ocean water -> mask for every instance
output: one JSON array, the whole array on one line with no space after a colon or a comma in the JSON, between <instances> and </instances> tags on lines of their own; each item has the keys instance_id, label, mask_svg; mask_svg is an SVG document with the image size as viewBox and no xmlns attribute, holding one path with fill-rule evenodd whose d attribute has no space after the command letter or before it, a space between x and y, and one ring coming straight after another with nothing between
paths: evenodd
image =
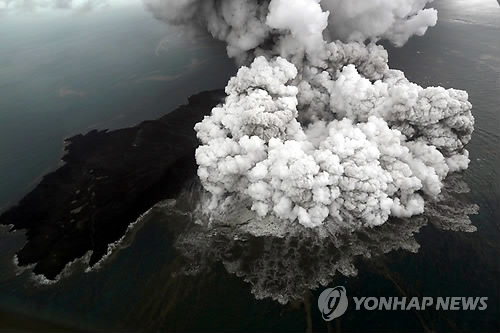
<instances>
[{"instance_id":1,"label":"ocean water","mask_svg":"<svg viewBox=\"0 0 500 333\"><path fill-rule=\"evenodd\" d=\"M96 128L119 128L133 125L144 120L157 118L184 102L189 95L204 90L224 87L228 79L235 71L233 63L226 58L224 45L206 39L189 40L154 19L140 5L79 14L60 13L54 14L20 14L0 18L0 121L0 209L18 199L37 183L40 176L57 166L62 153L64 138Z\"/></svg>"},{"instance_id":2,"label":"ocean water","mask_svg":"<svg viewBox=\"0 0 500 333\"><path fill-rule=\"evenodd\" d=\"M471 233L441 230L431 214L414 237L402 239L409 226L401 225L360 242L377 255L370 258L356 258L357 275L350 278L338 273L325 280L327 286L344 285L349 296L411 297L416 296L463 296L488 297L488 309L483 311L355 311L351 308L340 318L330 323L324 322L316 306L317 299L324 287L304 288L301 297L285 305L268 298L256 299L260 295L299 285L303 276L314 276L332 262L320 255L308 255L313 249L295 244L249 240L226 249L227 243L208 240L195 228L187 227L189 220L185 215L173 213L165 206L152 209L127 235L119 250L95 272L83 273L79 263L73 266L73 274L52 285L41 285L34 282L29 270L16 271L11 258L24 242L22 233L0 234L0 310L62 327L96 330L146 330L209 331L217 330L272 331L422 331L500 331L500 289L500 224L498 169L499 162L500 88L500 9L495 1L462 1L442 0L434 2L440 13L440 22L423 37L413 39L403 48L389 48L391 67L402 69L411 80L425 86L438 85L468 90L477 127L468 148L471 154L470 168L460 177L469 185L470 192L462 194L462 201L451 201L449 212L437 212L451 216L469 204L479 205L479 213L470 217L478 231ZM182 37L177 37L178 50L165 41L167 51L155 48L165 35L165 28L139 14L131 13L140 22L151 22L137 31L120 25L118 14L110 29L119 29L103 40L91 34L97 49L103 45L115 50L112 57L85 45L77 52L88 53L88 62L70 75L74 57L61 55L60 62L51 62L52 54L32 73L19 55L6 60L4 47L0 53L0 93L20 98L0 98L0 132L7 141L0 141L1 187L3 202L7 202L24 191L44 170L55 166L59 157L62 137L96 126L115 128L160 115L194 91L223 86L227 77L214 75L212 66L229 76L235 69L224 59L224 51L219 44L193 51L195 59L212 59L211 65L177 78L178 69L194 63L184 55L190 44L182 44ZM374 250L392 241L401 249L382 254ZM276 253L294 253L299 255L299 261L276 260ZM38 75L54 74L53 85ZM14 37L11 41L21 49L27 45ZM90 59L101 53L100 62L93 64ZM332 261L346 255L331 252ZM23 91L37 96L32 100L23 95ZM42 51L26 51L26 57ZM119 84L119 88L110 88L110 82ZM66 61L65 70L56 70ZM179 235L187 235L179 244ZM77 43L72 38L64 43ZM193 86L193 77L200 86Z\"/></svg>"}]
</instances>

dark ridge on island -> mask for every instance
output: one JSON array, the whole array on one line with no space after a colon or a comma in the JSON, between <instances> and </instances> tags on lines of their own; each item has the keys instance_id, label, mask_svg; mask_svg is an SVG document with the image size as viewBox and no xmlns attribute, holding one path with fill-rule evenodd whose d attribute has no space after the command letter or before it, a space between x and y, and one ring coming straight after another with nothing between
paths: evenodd
<instances>
[{"instance_id":1,"label":"dark ridge on island","mask_svg":"<svg viewBox=\"0 0 500 333\"><path fill-rule=\"evenodd\" d=\"M67 139L66 154L62 159L66 164L44 177L36 188L28 194L16 205L10 208L0 216L0 224L13 226L10 230L26 229L27 243L17 254L18 264L22 266L34 264L34 273L43 275L48 279L55 279L67 264L91 251L90 267L99 261L107 252L108 245L120 239L130 224L137 220L139 216L161 200L175 197L187 181L196 175L194 152L198 145L194 125L210 113L212 108L222 101L225 96L223 89L199 93L190 97L188 103L156 120L145 121L133 127L111 131L93 131Z\"/></svg>"}]
</instances>

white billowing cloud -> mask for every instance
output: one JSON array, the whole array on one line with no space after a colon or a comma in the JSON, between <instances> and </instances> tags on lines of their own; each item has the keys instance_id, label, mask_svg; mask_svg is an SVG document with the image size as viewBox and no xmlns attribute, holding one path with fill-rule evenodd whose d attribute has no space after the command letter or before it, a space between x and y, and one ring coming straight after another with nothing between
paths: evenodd
<instances>
[{"instance_id":1,"label":"white billowing cloud","mask_svg":"<svg viewBox=\"0 0 500 333\"><path fill-rule=\"evenodd\" d=\"M470 140L474 122L467 93L458 90L435 87L424 88L408 81L402 72L389 69L387 51L375 41L384 38L401 47L412 35L421 35L437 22L436 10L426 8L427 0L382 0L370 1L352 0L299 0L295 1L273 0L144 0L146 6L156 17L169 23L205 30L214 37L227 43L228 54L243 65L226 87L227 99L195 127L201 144L196 153L199 177L203 186L212 195L208 210L226 206L232 202L243 203L262 219L259 234L276 234L280 228L275 221L282 221L282 226L297 225L308 228L324 227L328 230L335 230L334 224L350 229L384 224L390 216L407 217L424 212L426 199L437 197L441 191L443 179L450 173L467 168L469 160L465 146Z\"/></svg>"},{"instance_id":2,"label":"white billowing cloud","mask_svg":"<svg viewBox=\"0 0 500 333\"><path fill-rule=\"evenodd\" d=\"M390 216L407 217L422 213L424 209L424 196L435 197L440 193L443 180L450 170L446 155L451 152L457 157L455 138L439 136L441 145L431 145L428 140L442 134L460 121L450 121L469 112L470 105L452 90L448 91L432 88L424 89L408 82L400 72L393 73L386 78L372 83L360 76L353 65L345 66L335 80L324 80L331 97L330 110L334 120L329 122L317 120L305 128L296 120L299 88L291 84L299 73L293 64L280 57L270 61L258 56L250 67L242 67L226 86L227 100L195 127L202 145L197 150L196 157L199 167L198 174L203 185L216 198L223 200L229 195L244 195L250 199L252 209L261 217L271 215L284 220L296 221L306 227L316 227L329 222L328 217L359 221L368 226L383 224ZM404 129L406 124L420 133L409 137L397 129L390 128L391 122Z\"/></svg>"},{"instance_id":3,"label":"white billowing cloud","mask_svg":"<svg viewBox=\"0 0 500 333\"><path fill-rule=\"evenodd\" d=\"M323 49L324 40L323 39L323 31L328 27L328 12L323 12L320 4L320 0L298 0L294 1L280 0L272 0L269 6L269 14L267 15L266 24L273 29L284 30L289 30L292 36L311 55Z\"/></svg>"},{"instance_id":4,"label":"white billowing cloud","mask_svg":"<svg viewBox=\"0 0 500 333\"><path fill-rule=\"evenodd\" d=\"M146 8L157 18L170 24L187 26L207 31L215 38L226 42L229 56L240 60L257 49L266 48L266 54L283 55L283 48L290 52L311 51L310 55L322 51L321 44L324 35L347 42L386 39L401 47L413 34L420 36L437 23L437 13L435 9L424 7L433 0L377 0L373 1L357 0L296 0L292 1L274 0L143 0Z\"/></svg>"},{"instance_id":5,"label":"white billowing cloud","mask_svg":"<svg viewBox=\"0 0 500 333\"><path fill-rule=\"evenodd\" d=\"M422 36L426 31L428 27L434 26L437 22L437 10L424 7L433 0L376 0L372 1L358 0L323 0L322 5L325 9L330 11L330 16L329 23L330 30L334 35L346 40L373 39L383 38L389 40L398 46L402 46L411 36L415 35Z\"/></svg>"},{"instance_id":6,"label":"white billowing cloud","mask_svg":"<svg viewBox=\"0 0 500 333\"><path fill-rule=\"evenodd\" d=\"M466 92L453 89L445 89L441 87L430 87L425 89L408 81L402 72L394 70L387 71L384 78L373 83L358 73L354 65L348 65L341 70L336 80L327 82L330 99L331 111L341 118L345 117L358 121L366 121L370 115L380 116L390 124L400 129L405 135L415 140L422 140L431 144L448 156L453 155L462 150L470 140L474 122L470 111L471 105L468 101L468 96Z\"/></svg>"}]
</instances>

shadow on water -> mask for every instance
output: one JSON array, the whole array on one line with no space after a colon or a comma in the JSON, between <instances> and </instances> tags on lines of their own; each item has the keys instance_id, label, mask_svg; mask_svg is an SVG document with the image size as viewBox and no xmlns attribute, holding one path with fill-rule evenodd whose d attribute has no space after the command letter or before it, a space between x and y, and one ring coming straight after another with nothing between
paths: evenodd
<instances>
[{"instance_id":1,"label":"shadow on water","mask_svg":"<svg viewBox=\"0 0 500 333\"><path fill-rule=\"evenodd\" d=\"M450 251L439 246L459 247L456 242L467 242L468 237L462 237L463 233L476 231L468 215L477 214L478 207L467 200L468 187L457 174L447 179L446 186L438 202L430 203L425 214L409 219L394 219L382 226L323 238L312 232L293 233L282 237L255 237L241 230L241 225L199 223L200 215L192 211L193 193L191 189L176 201L171 201L152 211L150 223L161 228L165 243L171 244L158 254L153 248L150 255L161 255L163 263L141 283L138 307L127 313L127 327L135 326L148 330L197 330L246 329L265 330L276 329L292 331L301 330L329 330L316 308L316 300L323 287L342 284L352 296L392 296L396 297L455 296L454 292L465 289L445 288L433 279L444 273L440 270L451 262L440 263L442 255L435 255L434 251ZM496 322L475 321L473 312L465 322L455 315L433 310L366 313L350 309L342 318L343 331L397 331L402 329L425 330L442 330L472 328L479 330L490 330ZM439 243L420 252L420 243L435 243ZM481 243L470 243L474 252L483 247ZM460 296L478 296L475 290ZM466 274L455 279L462 281L468 278ZM379 320L387 316L388 321Z\"/></svg>"},{"instance_id":2,"label":"shadow on water","mask_svg":"<svg viewBox=\"0 0 500 333\"><path fill-rule=\"evenodd\" d=\"M1 277L2 290L9 290L4 297L11 300L11 309L21 309L31 321L51 330L73 326L79 329L196 331L222 330L339 331L462 330L489 331L498 324L494 284L495 272L485 276L477 266L492 265L485 249L496 244L489 244L475 233L469 215L477 213L477 206L470 203L468 189L459 174L448 178L439 202L429 204L425 215L407 219L392 220L380 227L322 238L313 232L291 233L282 237L255 237L243 231L241 224L205 224L193 209L200 197L199 185L190 187L177 199L158 204L140 219L108 258L94 270L84 273L85 265L73 264L67 275L54 284L42 285L34 280L29 269L16 276L9 274ZM477 312L403 311L355 311L352 303L342 318L330 323L323 322L316 305L319 294L326 286L345 285L349 296L421 297L426 296L490 296L489 309L479 316ZM0 329L24 328L25 321L2 322ZM30 306L18 302L19 294L30 299Z\"/></svg>"}]
</instances>

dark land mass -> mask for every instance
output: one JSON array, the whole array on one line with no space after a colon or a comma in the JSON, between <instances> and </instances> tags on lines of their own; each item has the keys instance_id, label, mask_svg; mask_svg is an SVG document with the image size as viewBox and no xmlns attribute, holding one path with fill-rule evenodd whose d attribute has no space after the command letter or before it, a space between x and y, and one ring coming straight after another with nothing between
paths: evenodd
<instances>
[{"instance_id":1,"label":"dark land mass","mask_svg":"<svg viewBox=\"0 0 500 333\"><path fill-rule=\"evenodd\" d=\"M145 121L134 127L110 131L92 131L84 135L77 135L67 140L66 153L62 159L66 164L44 177L38 186L28 194L16 205L10 208L0 216L0 224L12 225L11 231L25 228L28 242L17 254L19 266L34 264L34 273L43 275L49 279L55 279L67 264L91 251L90 267L99 261L107 251L108 245L120 239L124 234L128 226L147 210L163 199L175 197L187 181L196 175L194 152L198 145L194 125L210 113L212 108L222 101L225 96L223 89L199 93L189 98L188 104L181 106L157 120Z\"/></svg>"}]
</instances>

